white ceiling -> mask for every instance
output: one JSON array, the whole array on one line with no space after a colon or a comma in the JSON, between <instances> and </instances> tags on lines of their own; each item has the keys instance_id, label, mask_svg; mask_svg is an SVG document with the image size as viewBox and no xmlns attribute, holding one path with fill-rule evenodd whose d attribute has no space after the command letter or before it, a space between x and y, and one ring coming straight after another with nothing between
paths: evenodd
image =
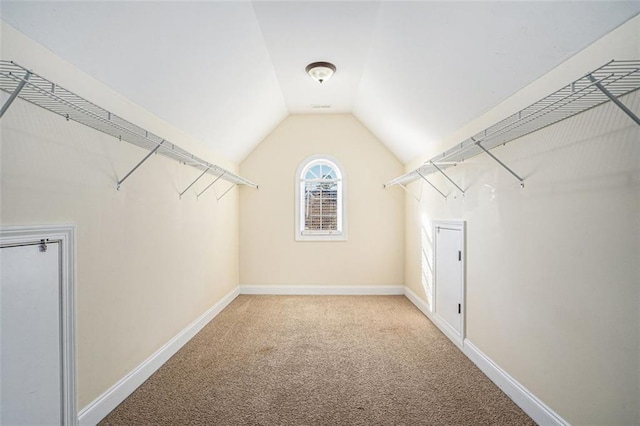
<instances>
[{"instance_id":1,"label":"white ceiling","mask_svg":"<svg viewBox=\"0 0 640 426\"><path fill-rule=\"evenodd\" d=\"M639 1L507 2L389 1L230 1L26 2L1 1L0 14L3 20L94 77L234 161L240 161L289 113L353 113L404 163L426 150L428 145L443 138L640 12ZM304 74L306 64L316 61L331 61L339 68L332 79L321 85Z\"/></svg>"}]
</instances>

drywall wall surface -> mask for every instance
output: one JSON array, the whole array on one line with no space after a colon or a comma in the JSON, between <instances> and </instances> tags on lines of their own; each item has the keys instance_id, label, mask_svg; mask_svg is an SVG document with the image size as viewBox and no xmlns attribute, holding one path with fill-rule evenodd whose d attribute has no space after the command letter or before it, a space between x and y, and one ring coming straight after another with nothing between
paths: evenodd
<instances>
[{"instance_id":1,"label":"drywall wall surface","mask_svg":"<svg viewBox=\"0 0 640 426\"><path fill-rule=\"evenodd\" d=\"M521 190L516 180L485 157L478 163L453 172L452 176L469 189L465 197L447 202L444 217L461 217L468 221L467 263L467 337L507 371L572 424L636 424L640 396L638 389L638 295L640 279L637 232L640 222L640 129L613 105L608 104L494 152L526 178L526 187ZM640 97L636 95L623 99L640 114Z\"/></svg>"},{"instance_id":2,"label":"drywall wall surface","mask_svg":"<svg viewBox=\"0 0 640 426\"><path fill-rule=\"evenodd\" d=\"M429 175L429 179L448 196L446 201L423 182L412 183L408 189L417 195L421 189L430 195L418 202L407 195L407 286L416 292L423 289L418 254L430 250L419 237L424 221L428 230L433 219L462 219L467 221L467 288L466 292L467 338L498 365L570 424L640 424L640 218L640 127L612 103L606 104L492 150L494 154L525 179L526 187L521 189L517 180L487 156L478 156L448 170L451 178L466 190L464 198L440 175ZM440 152L614 58L619 59L640 58L640 18L633 19L441 143ZM640 114L640 92L636 92L621 99L635 114ZM406 166L409 171L434 155L430 152Z\"/></svg>"},{"instance_id":3,"label":"drywall wall surface","mask_svg":"<svg viewBox=\"0 0 640 426\"><path fill-rule=\"evenodd\" d=\"M217 203L213 191L196 200L195 193L209 183L204 178L179 200L178 194L200 174L197 170L161 156L153 156L124 182L119 192L115 184L147 154L144 150L74 122L18 99L2 118L0 154L0 217L2 226L72 223L77 226L77 329L78 407L82 409L117 382L238 285L238 190L233 190ZM54 82L60 77L67 89L81 92L90 100L101 100L114 106L120 115L187 149L196 148L196 154L230 169L238 167L216 156L165 123L145 112L7 26L2 25L2 59L13 59ZM224 183L219 183L218 192L226 188ZM2 103L8 97L2 93Z\"/></svg>"},{"instance_id":4,"label":"drywall wall surface","mask_svg":"<svg viewBox=\"0 0 640 426\"><path fill-rule=\"evenodd\" d=\"M242 175L261 184L258 192L241 192L240 259L240 282L249 285L403 285L404 239L404 202L402 193L384 190L382 184L395 175L402 173L402 164L352 115L319 114L315 115L293 115L284 120L240 165ZM336 159L344 168L347 207L348 241L296 241L294 236L295 174L298 167L306 158L317 154L327 154Z\"/></svg>"},{"instance_id":5,"label":"drywall wall surface","mask_svg":"<svg viewBox=\"0 0 640 426\"><path fill-rule=\"evenodd\" d=\"M444 197L428 183L421 179L420 181L407 185L405 201L405 285L426 303L429 309L433 309L434 262L433 251L434 246L433 233L433 220L443 218ZM394 186L387 189L389 191L404 191L400 188ZM445 195L451 191L442 186ZM417 163L410 170L417 168L422 163ZM428 177L429 182L435 182L434 177ZM437 155L434 151L431 156Z\"/></svg>"}]
</instances>

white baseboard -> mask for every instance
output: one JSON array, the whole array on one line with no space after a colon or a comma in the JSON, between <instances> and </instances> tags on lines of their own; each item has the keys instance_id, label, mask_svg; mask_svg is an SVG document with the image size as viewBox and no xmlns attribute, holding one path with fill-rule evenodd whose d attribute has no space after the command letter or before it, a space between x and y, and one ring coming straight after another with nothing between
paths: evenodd
<instances>
[{"instance_id":1,"label":"white baseboard","mask_svg":"<svg viewBox=\"0 0 640 426\"><path fill-rule=\"evenodd\" d=\"M404 286L400 285L351 285L347 286L339 285L240 285L240 294L263 295L404 295Z\"/></svg>"},{"instance_id":2,"label":"white baseboard","mask_svg":"<svg viewBox=\"0 0 640 426\"><path fill-rule=\"evenodd\" d=\"M236 287L202 315L194 321L147 359L108 390L80 411L78 415L80 426L94 426L122 402L170 358L240 294L239 287Z\"/></svg>"},{"instance_id":3,"label":"white baseboard","mask_svg":"<svg viewBox=\"0 0 640 426\"><path fill-rule=\"evenodd\" d=\"M431 319L431 314L430 309L428 303L421 298L417 295L410 289L408 287L404 287L404 293L407 298L426 316Z\"/></svg>"},{"instance_id":4,"label":"white baseboard","mask_svg":"<svg viewBox=\"0 0 640 426\"><path fill-rule=\"evenodd\" d=\"M475 346L475 345L465 338L463 351L468 358L507 395L526 413L536 422L541 425L568 425L568 423L512 377Z\"/></svg>"},{"instance_id":5,"label":"white baseboard","mask_svg":"<svg viewBox=\"0 0 640 426\"><path fill-rule=\"evenodd\" d=\"M447 336L459 349L463 350L463 341L461 336L437 314L431 312L427 303L406 286L405 289L405 296L426 316L439 328L441 332Z\"/></svg>"},{"instance_id":6,"label":"white baseboard","mask_svg":"<svg viewBox=\"0 0 640 426\"><path fill-rule=\"evenodd\" d=\"M244 285L231 291L207 311L121 380L79 412L79 424L94 426L123 401L183 346L240 294L287 295L404 295L433 322L442 329L437 323L437 317L430 313L427 303L408 288L403 286L325 286L315 285L248 286ZM519 383L476 347L469 339L465 339L462 346L463 353L488 377L537 423L543 425L568 425L568 423ZM448 338L452 338L445 332Z\"/></svg>"},{"instance_id":7,"label":"white baseboard","mask_svg":"<svg viewBox=\"0 0 640 426\"><path fill-rule=\"evenodd\" d=\"M441 332L447 336L460 350L463 350L463 337L438 314L434 312L430 318L435 325L439 328Z\"/></svg>"},{"instance_id":8,"label":"white baseboard","mask_svg":"<svg viewBox=\"0 0 640 426\"><path fill-rule=\"evenodd\" d=\"M405 296L439 328L449 339L453 341L472 362L530 417L536 422L541 425L560 425L562 426L570 424L561 417L518 382L492 360L478 349L473 343L466 339L460 345L447 330L437 316L432 314L429 309L428 304L411 290L405 286Z\"/></svg>"}]
</instances>

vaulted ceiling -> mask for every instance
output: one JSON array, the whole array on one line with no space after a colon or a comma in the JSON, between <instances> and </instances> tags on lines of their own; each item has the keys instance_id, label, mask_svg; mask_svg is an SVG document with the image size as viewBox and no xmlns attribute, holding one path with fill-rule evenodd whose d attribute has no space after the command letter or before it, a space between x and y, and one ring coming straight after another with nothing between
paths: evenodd
<instances>
[{"instance_id":1,"label":"vaulted ceiling","mask_svg":"<svg viewBox=\"0 0 640 426\"><path fill-rule=\"evenodd\" d=\"M92 76L232 160L241 161L289 113L354 113L403 163L410 160L437 142L640 12L640 1L580 1L562 2L480 1L462 2L438 1L227 1L17 2L1 1L0 14L3 20ZM305 65L315 61L330 61L338 67L334 78L321 85L305 75Z\"/></svg>"}]
</instances>

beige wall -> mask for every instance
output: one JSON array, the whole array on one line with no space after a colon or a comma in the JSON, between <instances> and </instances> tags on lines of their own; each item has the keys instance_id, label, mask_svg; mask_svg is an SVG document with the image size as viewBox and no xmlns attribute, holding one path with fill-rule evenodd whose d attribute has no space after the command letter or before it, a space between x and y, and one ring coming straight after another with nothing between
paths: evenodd
<instances>
[{"instance_id":1,"label":"beige wall","mask_svg":"<svg viewBox=\"0 0 640 426\"><path fill-rule=\"evenodd\" d=\"M433 182L453 195L446 201L425 185L421 203L407 196L406 285L425 298L419 260L423 249L420 239L422 222L429 230L433 219L463 219L467 221L467 338L491 359L571 424L639 424L640 416L640 128L611 103L607 104L494 150L494 154L526 179L524 190L510 174L484 155L449 170L452 178L468 191L462 199L442 177L433 175ZM410 165L409 170L436 153L474 134L501 118L533 102L612 59L640 58L639 16L473 122L444 142L442 146ZM622 99L636 114L640 114L640 92ZM417 194L423 184L415 183L409 188Z\"/></svg>"},{"instance_id":2,"label":"beige wall","mask_svg":"<svg viewBox=\"0 0 640 426\"><path fill-rule=\"evenodd\" d=\"M245 177L260 183L259 191L241 193L240 246L240 283L248 285L278 285L282 284L315 285L399 285L404 283L403 271L404 251L404 210L402 193L383 189L382 183L403 172L402 165L378 140L351 115L340 115L293 115L284 120L241 164L241 172ZM348 241L314 242L294 240L294 176L298 167L303 160L314 154L329 154L342 164L346 175Z\"/></svg>"},{"instance_id":3,"label":"beige wall","mask_svg":"<svg viewBox=\"0 0 640 426\"><path fill-rule=\"evenodd\" d=\"M1 226L69 223L77 226L77 340L79 409L84 407L123 377L238 285L238 190L232 191L218 203L211 192L197 200L192 189L180 201L177 194L199 175L196 169L159 156L152 157L116 191L115 183L145 156L145 151L17 99L1 120L1 207ZM60 84L200 156L228 168L238 167L216 156L198 143L110 90L23 36L7 25L2 25L2 59L13 60Z\"/></svg>"}]
</instances>

